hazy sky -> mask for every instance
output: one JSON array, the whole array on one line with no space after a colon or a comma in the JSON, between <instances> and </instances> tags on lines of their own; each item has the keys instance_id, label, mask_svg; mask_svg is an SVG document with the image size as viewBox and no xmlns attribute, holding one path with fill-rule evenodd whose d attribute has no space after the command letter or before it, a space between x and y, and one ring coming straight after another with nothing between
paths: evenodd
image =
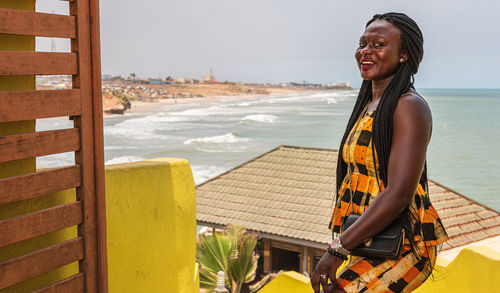
<instances>
[{"instance_id":1,"label":"hazy sky","mask_svg":"<svg viewBox=\"0 0 500 293\"><path fill-rule=\"evenodd\" d=\"M102 73L127 76L131 71L142 77L191 77L200 79L212 66L216 78L221 81L264 82L308 81L322 83L350 80L352 85L359 86L361 81L353 55L364 26L373 14L391 11L404 12L416 20L424 34L424 58L416 78L416 86L422 88L499 88L500 53L500 0L453 1L427 0L409 1L405 0L359 1L309 0L255 0L251 1L229 0L100 0L101 23ZM37 0L37 11L67 13L67 2ZM50 50L50 40L40 39L36 47L41 50ZM69 42L57 41L58 50L67 49Z\"/></svg>"}]
</instances>

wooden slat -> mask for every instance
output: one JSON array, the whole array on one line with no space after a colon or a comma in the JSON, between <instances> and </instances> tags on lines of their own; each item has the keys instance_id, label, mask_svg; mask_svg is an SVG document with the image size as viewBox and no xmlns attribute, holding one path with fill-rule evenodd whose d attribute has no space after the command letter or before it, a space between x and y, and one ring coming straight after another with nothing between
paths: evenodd
<instances>
[{"instance_id":1,"label":"wooden slat","mask_svg":"<svg viewBox=\"0 0 500 293\"><path fill-rule=\"evenodd\" d=\"M2 289L39 275L50 271L60 267L82 259L84 251L84 243L83 238L80 237L29 253L0 263L0 289Z\"/></svg>"},{"instance_id":2,"label":"wooden slat","mask_svg":"<svg viewBox=\"0 0 500 293\"><path fill-rule=\"evenodd\" d=\"M49 37L72 38L76 37L75 17L73 16L56 15L54 14L40 13L11 9L0 8L0 33L5 34L36 36Z\"/></svg>"},{"instance_id":3,"label":"wooden slat","mask_svg":"<svg viewBox=\"0 0 500 293\"><path fill-rule=\"evenodd\" d=\"M73 53L60 53L12 51L0 51L0 75L72 75L77 73L77 55Z\"/></svg>"},{"instance_id":4,"label":"wooden slat","mask_svg":"<svg viewBox=\"0 0 500 293\"><path fill-rule=\"evenodd\" d=\"M81 274L74 275L70 277L45 287L32 292L33 293L69 293L67 292L75 293L84 292L84 273L79 273Z\"/></svg>"},{"instance_id":5,"label":"wooden slat","mask_svg":"<svg viewBox=\"0 0 500 293\"><path fill-rule=\"evenodd\" d=\"M0 162L4 162L54 154L78 150L80 146L79 129L75 128L67 129L47 131L30 133L11 135L0 137Z\"/></svg>"},{"instance_id":6,"label":"wooden slat","mask_svg":"<svg viewBox=\"0 0 500 293\"><path fill-rule=\"evenodd\" d=\"M81 115L80 89L72 89L70 90L49 90L27 91L12 91L0 92L0 122L5 122L26 120L55 117Z\"/></svg>"},{"instance_id":7,"label":"wooden slat","mask_svg":"<svg viewBox=\"0 0 500 293\"><path fill-rule=\"evenodd\" d=\"M27 174L19 176L0 179L0 205L33 198L55 192L77 187L81 185L81 167L77 165L66 167L56 168L49 170Z\"/></svg>"},{"instance_id":8,"label":"wooden slat","mask_svg":"<svg viewBox=\"0 0 500 293\"><path fill-rule=\"evenodd\" d=\"M0 221L0 247L45 234L82 223L83 219L82 202L74 202L71 203L46 209L25 215L12 218Z\"/></svg>"}]
</instances>

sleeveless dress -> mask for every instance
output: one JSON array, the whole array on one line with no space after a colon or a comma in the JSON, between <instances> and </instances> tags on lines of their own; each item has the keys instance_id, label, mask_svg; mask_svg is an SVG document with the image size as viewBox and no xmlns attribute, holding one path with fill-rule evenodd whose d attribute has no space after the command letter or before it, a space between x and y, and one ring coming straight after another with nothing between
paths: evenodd
<instances>
[{"instance_id":1,"label":"sleeveless dress","mask_svg":"<svg viewBox=\"0 0 500 293\"><path fill-rule=\"evenodd\" d=\"M420 183L411 202L413 223L417 227L420 235L415 235L414 240L421 259L416 257L412 250L409 240L405 239L402 255L399 260L390 260L374 258L352 256L348 264L338 275L338 282L347 293L362 292L411 292L425 281L431 272L425 267L434 267L436 256L436 245L449 239L436 211L430 202L428 196ZM350 167L352 172L350 185L346 174L339 190L329 227L334 233L342 233L342 224L344 219L352 212L362 214L379 193L385 189L383 183L380 179L378 184L375 172L379 172L378 158L374 166L372 151L372 139L373 111L362 115L350 132L342 150L342 158ZM351 185L352 187L352 206L351 203ZM377 173L379 179L381 173Z\"/></svg>"}]
</instances>

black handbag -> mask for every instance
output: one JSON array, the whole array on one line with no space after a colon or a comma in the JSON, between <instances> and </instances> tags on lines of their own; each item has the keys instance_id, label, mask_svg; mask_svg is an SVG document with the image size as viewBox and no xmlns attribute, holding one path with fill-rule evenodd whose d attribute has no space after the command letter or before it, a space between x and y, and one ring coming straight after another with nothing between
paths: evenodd
<instances>
[{"instance_id":1,"label":"black handbag","mask_svg":"<svg viewBox=\"0 0 500 293\"><path fill-rule=\"evenodd\" d=\"M357 247L351 250L351 254L357 256L381 258L395 260L400 259L405 236L405 231L400 222L396 219L385 229L373 237L369 239ZM345 232L361 215L351 213L345 220L343 227Z\"/></svg>"}]
</instances>

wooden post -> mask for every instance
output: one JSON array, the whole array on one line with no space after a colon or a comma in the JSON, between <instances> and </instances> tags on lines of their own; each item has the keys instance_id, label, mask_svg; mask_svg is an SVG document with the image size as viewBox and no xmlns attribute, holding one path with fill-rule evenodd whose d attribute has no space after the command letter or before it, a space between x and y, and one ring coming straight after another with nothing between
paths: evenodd
<instances>
[{"instance_id":1,"label":"wooden post","mask_svg":"<svg viewBox=\"0 0 500 293\"><path fill-rule=\"evenodd\" d=\"M264 238L264 273L268 274L271 270L271 240L266 238Z\"/></svg>"},{"instance_id":2,"label":"wooden post","mask_svg":"<svg viewBox=\"0 0 500 293\"><path fill-rule=\"evenodd\" d=\"M308 273L309 273L308 268L308 257L309 259L308 247L304 246L302 246L301 261L301 273L307 272Z\"/></svg>"}]
</instances>

